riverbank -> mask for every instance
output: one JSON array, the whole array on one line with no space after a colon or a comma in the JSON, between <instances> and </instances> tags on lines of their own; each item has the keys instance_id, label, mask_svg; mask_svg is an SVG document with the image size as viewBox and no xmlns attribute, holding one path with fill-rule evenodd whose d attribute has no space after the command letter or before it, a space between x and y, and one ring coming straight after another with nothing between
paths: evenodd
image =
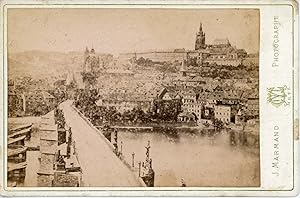
<instances>
[{"instance_id":1,"label":"riverbank","mask_svg":"<svg viewBox=\"0 0 300 198\"><path fill-rule=\"evenodd\" d=\"M122 128L117 129L118 133L118 141L123 143L118 145L122 150L122 159L126 162L132 162L132 154L135 153L134 162L136 169L139 161L143 161L145 157L145 149L143 149L149 140L151 143L151 149L150 154L156 174L155 179L155 186L160 187L173 186L181 186L181 179L184 179L188 187L211 186L259 186L260 182L259 161L259 148L246 147L238 144L233 146L230 140L230 134L224 130L215 134L214 128L209 127L204 130L200 127L180 127L177 129L174 127L158 127L159 131L155 129L151 130L143 129L141 125L137 127L131 125L130 129ZM89 121L92 126L93 124Z\"/></svg>"}]
</instances>

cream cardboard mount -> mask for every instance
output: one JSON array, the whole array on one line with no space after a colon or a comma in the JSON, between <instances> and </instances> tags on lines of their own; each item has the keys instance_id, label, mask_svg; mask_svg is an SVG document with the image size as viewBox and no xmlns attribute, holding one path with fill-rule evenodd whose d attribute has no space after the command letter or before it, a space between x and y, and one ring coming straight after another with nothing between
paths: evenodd
<instances>
[{"instance_id":1,"label":"cream cardboard mount","mask_svg":"<svg viewBox=\"0 0 300 198\"><path fill-rule=\"evenodd\" d=\"M1 77L1 141L0 176L1 196L209 196L296 196L299 192L298 45L298 1L233 1L229 0L205 1L79 1L1 0L1 51L2 58Z\"/></svg>"}]
</instances>

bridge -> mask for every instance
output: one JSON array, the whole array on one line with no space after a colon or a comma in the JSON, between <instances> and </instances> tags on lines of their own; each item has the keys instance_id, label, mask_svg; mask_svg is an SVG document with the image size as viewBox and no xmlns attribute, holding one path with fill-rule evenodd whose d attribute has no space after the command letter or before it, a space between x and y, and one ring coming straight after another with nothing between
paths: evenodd
<instances>
[{"instance_id":1,"label":"bridge","mask_svg":"<svg viewBox=\"0 0 300 198\"><path fill-rule=\"evenodd\" d=\"M153 127L143 126L110 126L110 128L115 129L122 129L133 130L137 129L138 131L138 129L147 130L153 130ZM94 126L97 128L101 128L104 126Z\"/></svg>"},{"instance_id":2,"label":"bridge","mask_svg":"<svg viewBox=\"0 0 300 198\"><path fill-rule=\"evenodd\" d=\"M78 157L79 162L82 169L84 186L99 187L124 187L143 186L145 185L140 178L136 177L136 175L114 154L111 146L102 134L94 127L87 122L72 106L72 101L66 101L59 106L63 110L66 122L66 123L72 130L72 135L76 146L76 150Z\"/></svg>"}]
</instances>

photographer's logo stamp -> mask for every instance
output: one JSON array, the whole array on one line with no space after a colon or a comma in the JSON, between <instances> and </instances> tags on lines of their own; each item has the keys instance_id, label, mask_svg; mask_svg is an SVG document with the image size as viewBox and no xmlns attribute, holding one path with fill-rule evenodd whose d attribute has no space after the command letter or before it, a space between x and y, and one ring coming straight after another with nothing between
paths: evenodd
<instances>
[{"instance_id":1,"label":"photographer's logo stamp","mask_svg":"<svg viewBox=\"0 0 300 198\"><path fill-rule=\"evenodd\" d=\"M290 88L289 88L285 85L280 87L275 87L267 88L267 102L273 105L273 106L277 108L283 105L286 106L287 106L290 104L291 96L290 92Z\"/></svg>"}]
</instances>

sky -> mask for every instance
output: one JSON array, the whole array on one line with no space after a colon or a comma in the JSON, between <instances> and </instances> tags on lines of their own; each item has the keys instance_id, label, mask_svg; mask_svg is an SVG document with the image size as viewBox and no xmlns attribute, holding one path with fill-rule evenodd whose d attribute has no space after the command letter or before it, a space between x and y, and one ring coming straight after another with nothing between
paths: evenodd
<instances>
[{"instance_id":1,"label":"sky","mask_svg":"<svg viewBox=\"0 0 300 198\"><path fill-rule=\"evenodd\" d=\"M188 49L194 49L196 32L198 31L200 22L203 24L203 30L206 35L206 43L211 44L215 38L228 38L231 44L239 48L243 48L249 53L255 53L259 51L259 10L251 9L172 9L126 8L122 9L96 8L83 9L81 8L68 8L63 9L55 8L10 8L8 11L8 48L9 52L15 52L36 50L65 52L74 51L81 51L88 47L94 47L97 52L102 53L109 53L116 54L126 52L135 52L153 49L157 50L183 48Z\"/></svg>"}]
</instances>

